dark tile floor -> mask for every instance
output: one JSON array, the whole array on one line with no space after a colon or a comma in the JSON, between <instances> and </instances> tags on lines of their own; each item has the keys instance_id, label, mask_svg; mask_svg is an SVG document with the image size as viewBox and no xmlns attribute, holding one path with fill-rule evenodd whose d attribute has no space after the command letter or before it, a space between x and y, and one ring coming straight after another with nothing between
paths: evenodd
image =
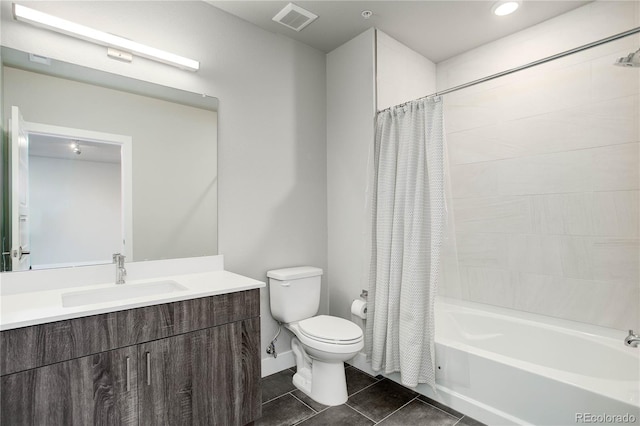
<instances>
[{"instance_id":1,"label":"dark tile floor","mask_svg":"<svg viewBox=\"0 0 640 426\"><path fill-rule=\"evenodd\" d=\"M456 411L381 376L373 377L351 366L347 366L345 370L349 400L341 406L327 407L312 400L292 384L292 378L296 369L288 369L262 379L262 417L255 422L255 426L330 425L366 426L370 425L401 426L483 426L483 424Z\"/></svg>"}]
</instances>

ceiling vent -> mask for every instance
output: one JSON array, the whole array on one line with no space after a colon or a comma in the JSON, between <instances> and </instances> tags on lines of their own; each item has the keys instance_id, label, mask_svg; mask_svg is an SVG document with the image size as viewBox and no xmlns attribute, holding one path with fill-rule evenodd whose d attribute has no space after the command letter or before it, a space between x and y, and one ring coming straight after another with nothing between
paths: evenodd
<instances>
[{"instance_id":1,"label":"ceiling vent","mask_svg":"<svg viewBox=\"0 0 640 426\"><path fill-rule=\"evenodd\" d=\"M287 27L296 31L300 31L319 17L311 12L292 3L290 3L282 9L277 15L273 17L273 21L277 22Z\"/></svg>"}]
</instances>

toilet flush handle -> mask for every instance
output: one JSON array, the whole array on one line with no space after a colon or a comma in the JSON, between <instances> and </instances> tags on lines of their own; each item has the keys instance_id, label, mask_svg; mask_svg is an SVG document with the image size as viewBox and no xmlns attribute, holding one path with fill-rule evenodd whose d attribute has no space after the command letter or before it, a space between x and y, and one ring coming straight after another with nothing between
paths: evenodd
<instances>
[{"instance_id":1,"label":"toilet flush handle","mask_svg":"<svg viewBox=\"0 0 640 426\"><path fill-rule=\"evenodd\" d=\"M291 284L291 282L289 281L282 281L281 284L281 286L285 287L289 287Z\"/></svg>"}]
</instances>

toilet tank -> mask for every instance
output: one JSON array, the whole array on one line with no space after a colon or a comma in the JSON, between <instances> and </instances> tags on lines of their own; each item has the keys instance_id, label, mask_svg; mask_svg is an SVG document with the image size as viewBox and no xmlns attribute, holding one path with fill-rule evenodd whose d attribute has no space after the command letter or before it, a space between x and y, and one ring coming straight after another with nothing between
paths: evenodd
<instances>
[{"instance_id":1,"label":"toilet tank","mask_svg":"<svg viewBox=\"0 0 640 426\"><path fill-rule=\"evenodd\" d=\"M277 320L284 323L290 323L315 316L319 308L320 298L322 269L314 267L303 266L268 271L267 276L269 280L270 300L271 314Z\"/></svg>"}]
</instances>

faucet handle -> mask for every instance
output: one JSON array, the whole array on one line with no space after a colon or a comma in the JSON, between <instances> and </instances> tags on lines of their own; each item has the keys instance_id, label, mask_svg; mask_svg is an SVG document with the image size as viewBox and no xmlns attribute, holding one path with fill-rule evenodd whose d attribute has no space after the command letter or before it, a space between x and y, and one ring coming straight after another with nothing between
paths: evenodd
<instances>
[{"instance_id":1,"label":"faucet handle","mask_svg":"<svg viewBox=\"0 0 640 426\"><path fill-rule=\"evenodd\" d=\"M632 329L629 329L629 334L633 336L637 336Z\"/></svg>"}]
</instances>

